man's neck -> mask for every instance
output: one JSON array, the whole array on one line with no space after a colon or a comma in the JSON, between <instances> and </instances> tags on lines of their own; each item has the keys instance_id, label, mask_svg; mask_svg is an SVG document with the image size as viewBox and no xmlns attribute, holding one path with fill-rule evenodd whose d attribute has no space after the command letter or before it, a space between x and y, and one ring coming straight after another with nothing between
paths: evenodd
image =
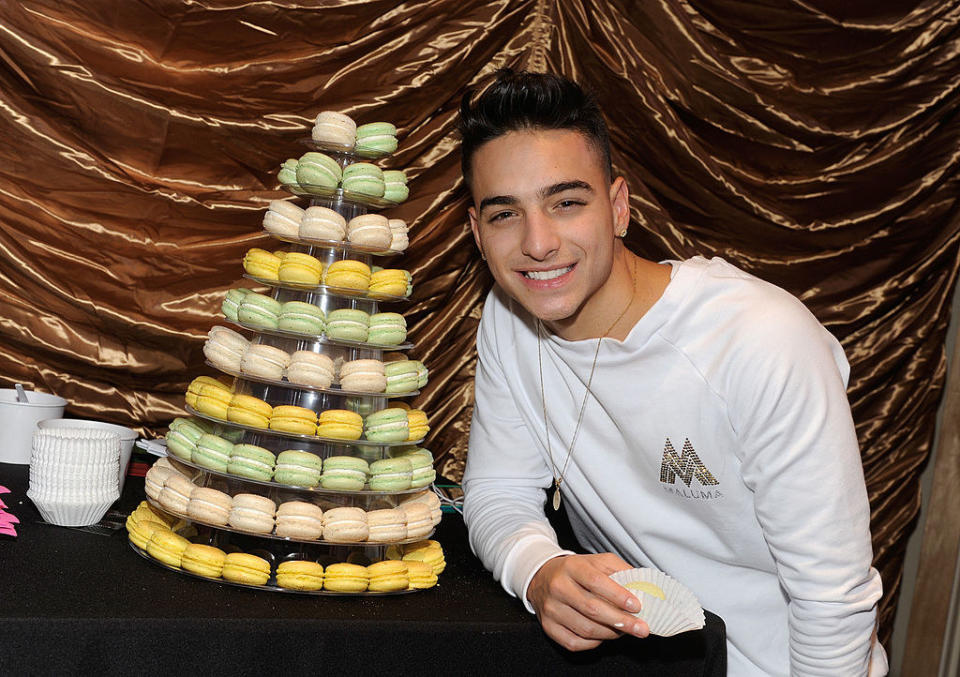
<instances>
[{"instance_id":1,"label":"man's neck","mask_svg":"<svg viewBox=\"0 0 960 677\"><path fill-rule=\"evenodd\" d=\"M601 294L596 295L575 314L565 320L544 323L550 331L564 339L572 341L589 339L604 336L623 341L634 326L660 298L670 280L670 267L638 257L624 250L624 254L615 260L614 267L621 267L618 279L605 286ZM609 333L603 333L615 322Z\"/></svg>"}]
</instances>

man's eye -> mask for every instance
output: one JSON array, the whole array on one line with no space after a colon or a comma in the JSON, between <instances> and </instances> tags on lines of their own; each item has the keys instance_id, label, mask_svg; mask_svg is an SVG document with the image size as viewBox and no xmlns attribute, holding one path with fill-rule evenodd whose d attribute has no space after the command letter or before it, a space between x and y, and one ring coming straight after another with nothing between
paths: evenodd
<instances>
[{"instance_id":1,"label":"man's eye","mask_svg":"<svg viewBox=\"0 0 960 677\"><path fill-rule=\"evenodd\" d=\"M571 209L585 204L581 201L572 199L562 200L562 201L558 203L558 208L563 209Z\"/></svg>"},{"instance_id":2,"label":"man's eye","mask_svg":"<svg viewBox=\"0 0 960 677\"><path fill-rule=\"evenodd\" d=\"M489 218L489 222L501 221L510 217L515 213L511 211L502 211L494 214Z\"/></svg>"}]
</instances>

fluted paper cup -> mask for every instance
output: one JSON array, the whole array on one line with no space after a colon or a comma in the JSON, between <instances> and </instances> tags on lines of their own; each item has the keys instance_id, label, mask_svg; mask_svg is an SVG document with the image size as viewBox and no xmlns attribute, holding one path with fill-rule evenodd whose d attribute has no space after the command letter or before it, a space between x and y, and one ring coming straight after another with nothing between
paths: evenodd
<instances>
[{"instance_id":1,"label":"fluted paper cup","mask_svg":"<svg viewBox=\"0 0 960 677\"><path fill-rule=\"evenodd\" d=\"M650 568L637 568L612 573L610 578L628 589L641 600L642 609L634 615L646 622L652 634L660 636L671 636L684 632L703 628L705 623L704 611L693 593L681 583L661 571ZM660 591L663 595L663 600L658 596Z\"/></svg>"}]
</instances>

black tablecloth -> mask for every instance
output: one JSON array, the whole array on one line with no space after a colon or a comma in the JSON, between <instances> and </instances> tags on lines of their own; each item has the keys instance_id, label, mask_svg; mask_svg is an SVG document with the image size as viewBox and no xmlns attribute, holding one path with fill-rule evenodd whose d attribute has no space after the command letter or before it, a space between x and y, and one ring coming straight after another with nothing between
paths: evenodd
<instances>
[{"instance_id":1,"label":"black tablecloth","mask_svg":"<svg viewBox=\"0 0 960 677\"><path fill-rule=\"evenodd\" d=\"M438 674L460 673L561 674L565 673L671 675L725 675L725 632L722 620L708 612L706 629L669 638L620 638L589 652L567 653L545 636L535 618L497 585L470 551L461 516L447 513L434 536L445 548L447 567L437 587L420 593L378 598L322 597L256 591L196 579L153 565L129 548L124 529L107 536L44 524L26 495L28 466L0 464L0 483L13 491L1 497L20 522L17 539L0 535L0 675L67 674L205 675L266 673L287 674L347 673ZM130 477L118 507L128 512L143 498L143 479Z\"/></svg>"}]
</instances>

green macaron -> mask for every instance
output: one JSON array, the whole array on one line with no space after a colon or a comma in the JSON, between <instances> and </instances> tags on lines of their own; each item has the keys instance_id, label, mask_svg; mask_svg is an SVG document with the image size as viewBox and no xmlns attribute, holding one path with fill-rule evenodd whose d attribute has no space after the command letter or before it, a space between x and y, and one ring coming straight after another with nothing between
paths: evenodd
<instances>
[{"instance_id":1,"label":"green macaron","mask_svg":"<svg viewBox=\"0 0 960 677\"><path fill-rule=\"evenodd\" d=\"M275 460L275 455L265 448L250 444L235 444L232 450L227 468L227 473L256 480L269 481L273 475Z\"/></svg>"},{"instance_id":2,"label":"green macaron","mask_svg":"<svg viewBox=\"0 0 960 677\"><path fill-rule=\"evenodd\" d=\"M271 297L250 291L243 299L239 306L238 313L239 323L252 327L270 329L276 329L278 326L281 304Z\"/></svg>"},{"instance_id":3,"label":"green macaron","mask_svg":"<svg viewBox=\"0 0 960 677\"><path fill-rule=\"evenodd\" d=\"M409 360L401 360L385 363L384 370L387 378L386 393L405 393L417 390L418 376L418 370L416 362Z\"/></svg>"},{"instance_id":4,"label":"green macaron","mask_svg":"<svg viewBox=\"0 0 960 677\"><path fill-rule=\"evenodd\" d=\"M418 372L418 380L417 387L421 389L427 384L428 380L428 369L421 361L413 360L414 364L416 364Z\"/></svg>"},{"instance_id":5,"label":"green macaron","mask_svg":"<svg viewBox=\"0 0 960 677\"><path fill-rule=\"evenodd\" d=\"M345 491L357 491L362 489L366 483L369 467L367 461L360 458L345 456L333 456L325 459L323 467L323 474L320 481L321 486L326 489Z\"/></svg>"},{"instance_id":6,"label":"green macaron","mask_svg":"<svg viewBox=\"0 0 960 677\"><path fill-rule=\"evenodd\" d=\"M344 191L375 197L383 197L385 190L385 184L382 170L374 164L361 162L348 165L343 171L342 187Z\"/></svg>"},{"instance_id":7,"label":"green macaron","mask_svg":"<svg viewBox=\"0 0 960 677\"><path fill-rule=\"evenodd\" d=\"M298 159L291 158L284 161L278 173L278 179L282 185L293 185L297 184L297 175Z\"/></svg>"},{"instance_id":8,"label":"green macaron","mask_svg":"<svg viewBox=\"0 0 960 677\"><path fill-rule=\"evenodd\" d=\"M178 417L171 422L166 436L167 448L174 456L188 461L192 460L192 455L196 448L196 443L204 433L204 429L191 419Z\"/></svg>"},{"instance_id":9,"label":"green macaron","mask_svg":"<svg viewBox=\"0 0 960 677\"><path fill-rule=\"evenodd\" d=\"M330 312L327 316L325 332L328 337L336 339L356 341L366 341L368 336L369 322L369 314L364 311L356 309L338 309Z\"/></svg>"},{"instance_id":10,"label":"green macaron","mask_svg":"<svg viewBox=\"0 0 960 677\"><path fill-rule=\"evenodd\" d=\"M407 185L407 178L404 172L400 170L386 170L383 172L385 185L384 199L394 202L403 202L409 195L409 189Z\"/></svg>"},{"instance_id":11,"label":"green macaron","mask_svg":"<svg viewBox=\"0 0 960 677\"><path fill-rule=\"evenodd\" d=\"M414 447L406 448L402 451L393 453L393 457L402 457L410 460L412 471L411 488L417 488L429 485L436 479L436 472L433 466L434 459L432 453L423 447Z\"/></svg>"},{"instance_id":12,"label":"green macaron","mask_svg":"<svg viewBox=\"0 0 960 677\"><path fill-rule=\"evenodd\" d=\"M398 142L396 137L397 129L393 124L386 122L374 122L358 126L356 130L356 144L357 148L372 150L387 153L392 153L398 148Z\"/></svg>"},{"instance_id":13,"label":"green macaron","mask_svg":"<svg viewBox=\"0 0 960 677\"><path fill-rule=\"evenodd\" d=\"M382 345L399 345L406 339L407 333L405 318L400 313L384 312L370 315L368 336L366 340L371 343Z\"/></svg>"},{"instance_id":14,"label":"green macaron","mask_svg":"<svg viewBox=\"0 0 960 677\"><path fill-rule=\"evenodd\" d=\"M274 472L274 481L283 484L305 487L316 487L321 477L322 462L321 458L309 452L296 450L287 450L280 453L276 459L276 466Z\"/></svg>"},{"instance_id":15,"label":"green macaron","mask_svg":"<svg viewBox=\"0 0 960 677\"><path fill-rule=\"evenodd\" d=\"M197 442L196 448L192 456L192 461L196 464L209 469L226 473L227 467L234 444L223 438L212 434L204 433Z\"/></svg>"},{"instance_id":16,"label":"green macaron","mask_svg":"<svg viewBox=\"0 0 960 677\"><path fill-rule=\"evenodd\" d=\"M311 192L311 188L320 188L328 191L337 188L342 176L342 171L339 164L332 158L322 153L316 152L309 152L301 156L298 162L296 170L296 179L304 190Z\"/></svg>"},{"instance_id":17,"label":"green macaron","mask_svg":"<svg viewBox=\"0 0 960 677\"><path fill-rule=\"evenodd\" d=\"M407 440L409 433L409 429L406 410L399 408L387 408L371 414L366 417L364 425L366 439L371 441L386 442L398 442Z\"/></svg>"},{"instance_id":18,"label":"green macaron","mask_svg":"<svg viewBox=\"0 0 960 677\"><path fill-rule=\"evenodd\" d=\"M313 304L300 301L289 301L282 304L278 321L278 329L316 336L322 335L325 328L325 314L320 308Z\"/></svg>"},{"instance_id":19,"label":"green macaron","mask_svg":"<svg viewBox=\"0 0 960 677\"><path fill-rule=\"evenodd\" d=\"M411 487L412 475L412 466L410 460L405 457L399 457L379 460L370 464L369 488L374 491L402 491Z\"/></svg>"},{"instance_id":20,"label":"green macaron","mask_svg":"<svg viewBox=\"0 0 960 677\"><path fill-rule=\"evenodd\" d=\"M228 291L221 306L221 310L226 318L234 322L238 322L238 316L239 306L243 299L251 290L241 288L236 289L232 289Z\"/></svg>"}]
</instances>

